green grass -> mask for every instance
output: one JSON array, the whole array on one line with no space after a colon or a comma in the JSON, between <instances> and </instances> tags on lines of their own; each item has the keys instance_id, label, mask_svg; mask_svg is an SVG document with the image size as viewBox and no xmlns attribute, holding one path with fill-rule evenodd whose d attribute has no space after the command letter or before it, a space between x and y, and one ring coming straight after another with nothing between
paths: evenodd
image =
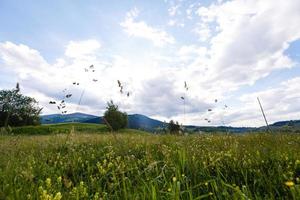
<instances>
[{"instance_id":1,"label":"green grass","mask_svg":"<svg viewBox=\"0 0 300 200\"><path fill-rule=\"evenodd\" d=\"M74 127L74 131L78 133L83 133L81 132L88 133L103 133L108 131L108 130L105 125L95 124L74 123L62 123L60 124L43 125L39 126L32 126L16 127L12 128L12 134L21 135L45 135L52 134L69 133Z\"/></svg>"},{"instance_id":2,"label":"green grass","mask_svg":"<svg viewBox=\"0 0 300 200\"><path fill-rule=\"evenodd\" d=\"M122 134L113 135L109 133L96 134L84 133L75 129L75 133L67 134L56 134L37 136L20 135L16 136L0 136L0 199L61 199L117 199L300 199L300 135L292 134L278 134L274 135L264 134L229 135L196 135L188 136L152 135L138 131L124 130ZM286 186L287 182L293 186Z\"/></svg>"},{"instance_id":3,"label":"green grass","mask_svg":"<svg viewBox=\"0 0 300 200\"><path fill-rule=\"evenodd\" d=\"M51 124L47 125L33 126L15 127L11 129L11 132L4 134L7 135L47 135L64 134L68 134L73 131L79 134L83 133L84 134L97 134L101 133L101 134L110 132L109 131L109 129L104 125L99 124L77 123L62 123L58 124ZM137 130L129 129L124 129L119 131L119 133L145 133L145 132Z\"/></svg>"}]
</instances>

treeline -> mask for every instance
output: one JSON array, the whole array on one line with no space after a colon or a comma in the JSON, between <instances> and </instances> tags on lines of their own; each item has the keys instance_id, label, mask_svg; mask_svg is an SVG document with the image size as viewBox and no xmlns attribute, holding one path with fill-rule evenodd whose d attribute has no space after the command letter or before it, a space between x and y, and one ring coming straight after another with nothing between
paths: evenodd
<instances>
[{"instance_id":1,"label":"treeline","mask_svg":"<svg viewBox=\"0 0 300 200\"><path fill-rule=\"evenodd\" d=\"M35 125L40 125L40 116L42 109L38 106L38 102L34 98L23 95L20 91L20 87L18 82L15 89L9 90L0 90L0 127L14 127L18 126ZM128 118L127 113L119 111L119 107L112 102L114 101L107 102L107 106L103 119L108 128L112 131L116 131L120 129L126 128L128 124ZM178 134L183 133L183 130L179 123L171 120L164 129L163 133Z\"/></svg>"},{"instance_id":2,"label":"treeline","mask_svg":"<svg viewBox=\"0 0 300 200\"><path fill-rule=\"evenodd\" d=\"M38 107L38 103L34 98L26 96L25 96L20 93L20 89L19 84L17 84L15 89L9 90L0 90L0 127L17 126L32 125L36 125L40 124L40 120L39 116L41 112L42 108Z\"/></svg>"}]
</instances>

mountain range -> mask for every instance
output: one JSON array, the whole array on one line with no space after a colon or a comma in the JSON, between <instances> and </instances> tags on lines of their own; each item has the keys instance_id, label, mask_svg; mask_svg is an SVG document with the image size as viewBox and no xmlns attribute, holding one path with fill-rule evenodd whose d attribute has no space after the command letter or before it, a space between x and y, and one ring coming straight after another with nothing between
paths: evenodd
<instances>
[{"instance_id":1,"label":"mountain range","mask_svg":"<svg viewBox=\"0 0 300 200\"><path fill-rule=\"evenodd\" d=\"M75 122L86 123L97 123L104 124L102 117L97 116L83 113L73 113L72 114L68 114L60 115L62 114L41 115L41 124L46 124L67 123ZM153 132L161 131L168 126L167 124L161 121L153 119L144 115L138 114L132 114L128 116L128 128L137 129ZM184 126L187 131L192 132L224 132L239 133L257 131L263 131L268 128L264 126L255 128L251 127L242 127L220 126L198 126L188 125ZM300 131L300 120L292 120L288 121L281 121L273 123L269 126L271 130L282 130L280 131L287 130Z\"/></svg>"},{"instance_id":2,"label":"mountain range","mask_svg":"<svg viewBox=\"0 0 300 200\"><path fill-rule=\"evenodd\" d=\"M71 114L66 114L64 115L60 114L42 115L41 118L41 124L47 124L66 123L74 122L87 123L97 123L104 124L102 117L97 116L88 114L80 113L73 113ZM137 114L131 114L133 115L128 115L128 128L137 129L148 131L153 131L157 129L157 128L161 128L165 126L166 125L165 123L158 120L153 119L143 115Z\"/></svg>"}]
</instances>

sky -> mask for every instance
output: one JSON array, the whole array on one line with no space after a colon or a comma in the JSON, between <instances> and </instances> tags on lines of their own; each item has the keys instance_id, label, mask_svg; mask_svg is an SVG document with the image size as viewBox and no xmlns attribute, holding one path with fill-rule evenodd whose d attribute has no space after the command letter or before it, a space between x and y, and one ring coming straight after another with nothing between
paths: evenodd
<instances>
[{"instance_id":1,"label":"sky","mask_svg":"<svg viewBox=\"0 0 300 200\"><path fill-rule=\"evenodd\" d=\"M64 0L42 1L0 0L0 89L12 89L19 81L22 94L34 97L43 109L42 114L55 114L60 112L50 101L60 101L68 94L72 94L71 98L66 99L68 113L83 112L99 116L104 113L108 101L113 100L121 110L131 114L138 113L163 121L175 120L182 124L213 126L217 125L236 126L264 126L264 121L257 100L259 96L269 123L284 120L300 119L300 0L154 0L150 1L142 0L88 0L84 1ZM121 94L117 80L124 87Z\"/></svg>"}]
</instances>

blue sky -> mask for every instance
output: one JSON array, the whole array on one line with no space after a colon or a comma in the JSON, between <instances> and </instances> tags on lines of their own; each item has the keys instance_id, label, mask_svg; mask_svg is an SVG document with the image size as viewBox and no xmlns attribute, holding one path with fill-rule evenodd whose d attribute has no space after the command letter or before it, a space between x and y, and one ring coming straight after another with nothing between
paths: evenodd
<instances>
[{"instance_id":1,"label":"blue sky","mask_svg":"<svg viewBox=\"0 0 300 200\"><path fill-rule=\"evenodd\" d=\"M175 119L184 124L209 125L260 126L263 122L256 99L258 95L261 99L270 122L281 120L300 119L300 65L300 28L297 24L300 20L300 2L296 0L286 1L257 0L201 1L186 0L124 1L66 1L35 1L1 0L0 5L0 89L10 89L19 81L24 94L34 96L44 108L43 114L58 113L56 107L48 104L49 100L59 101L64 94L61 90L65 89L74 95L68 101L68 112L85 112L102 116L107 101L111 99L118 103L121 109L129 113L139 113L163 120ZM124 86L124 95L119 92L117 80L121 81ZM95 67L96 72L85 72L83 68L88 68L92 63ZM78 100L83 90L85 91L81 105L78 107ZM186 104L184 108L181 96L185 96ZM189 90L184 89L184 80L188 84ZM75 81L80 82L78 87L71 84ZM206 123L208 118L212 123Z\"/></svg>"}]
</instances>

